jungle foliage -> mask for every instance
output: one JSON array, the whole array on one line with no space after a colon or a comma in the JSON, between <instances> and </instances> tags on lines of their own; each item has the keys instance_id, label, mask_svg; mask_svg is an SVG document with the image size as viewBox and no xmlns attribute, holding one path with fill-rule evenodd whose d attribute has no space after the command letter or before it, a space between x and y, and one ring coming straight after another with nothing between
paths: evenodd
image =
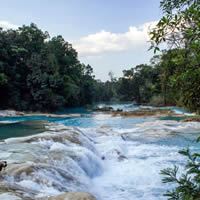
<instances>
[{"instance_id":1,"label":"jungle foliage","mask_svg":"<svg viewBox=\"0 0 200 200\"><path fill-rule=\"evenodd\" d=\"M70 43L66 42L62 36L58 36L51 38L48 33L41 30L33 23L29 26L24 26L20 27L16 30L6 30L0 29L0 97L0 109L11 108L18 110L49 111L55 110L61 107L76 106L86 105L101 99L101 93L103 85L94 79L93 70L91 66L80 63L77 52Z\"/></svg>"},{"instance_id":2,"label":"jungle foliage","mask_svg":"<svg viewBox=\"0 0 200 200\"><path fill-rule=\"evenodd\" d=\"M166 87L167 94L172 93L175 100L179 102L184 106L194 111L200 112L200 0L164 0L160 2L164 15L155 28L151 33L152 39L152 47L155 51L159 50L159 45L166 41L172 50L167 51L166 58L162 70L165 72L161 82L167 82ZM161 171L161 173L164 177L162 182L167 183L174 184L174 188L168 191L165 195L170 200L200 200L200 153L191 151L190 149L186 149L179 152L184 156L186 156L187 160L185 164L185 169L180 172L177 166L173 168L168 168ZM199 142L200 138L196 141ZM169 59L167 57L170 56Z\"/></svg>"},{"instance_id":3,"label":"jungle foliage","mask_svg":"<svg viewBox=\"0 0 200 200\"><path fill-rule=\"evenodd\" d=\"M0 29L0 109L11 108L18 110L32 110L47 111L56 110L62 107L80 106L89 104L100 101L131 101L140 104L165 105L176 105L183 106L192 111L200 112L200 19L200 0L161 0L161 7L163 11L163 16L150 34L152 44L151 49L159 53L152 58L149 64L141 64L128 69L124 69L122 77L116 78L112 72L109 73L110 79L105 82L95 79L93 72L93 68L89 65L85 65L78 60L78 54L71 44L64 40L63 36L58 36L51 38L48 33L41 30L33 23L29 26L24 26L20 27L16 30L6 30ZM160 47L163 43L167 44L169 48L161 51Z\"/></svg>"}]
</instances>

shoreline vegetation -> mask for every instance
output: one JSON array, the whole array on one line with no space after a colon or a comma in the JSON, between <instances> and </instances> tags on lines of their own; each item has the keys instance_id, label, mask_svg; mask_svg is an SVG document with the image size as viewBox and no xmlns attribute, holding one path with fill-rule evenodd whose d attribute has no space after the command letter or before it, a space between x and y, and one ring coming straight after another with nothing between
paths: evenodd
<instances>
[{"instance_id":1,"label":"shoreline vegetation","mask_svg":"<svg viewBox=\"0 0 200 200\"><path fill-rule=\"evenodd\" d=\"M186 122L200 122L200 115L199 115L195 113L190 113L189 115L184 113L180 114L181 113L176 113L174 110L170 109L167 107L158 107L160 108L154 107L153 109L149 108L143 108L133 111L124 111L120 109L115 110L111 107L109 106L105 107L107 106L99 108L100 107L98 107L93 110L96 112L100 112L110 114L113 116L132 117L175 117L182 118L181 121Z\"/></svg>"},{"instance_id":2,"label":"shoreline vegetation","mask_svg":"<svg viewBox=\"0 0 200 200\"><path fill-rule=\"evenodd\" d=\"M170 50L166 50L163 59L162 71L164 72L162 75L162 83L166 83L162 85L164 97L171 97L176 102L186 108L199 114L200 112L200 44L200 4L200 0L163 0L159 3L163 13L162 17L159 21L154 29L150 33L152 42L151 49L154 49L154 52L159 51L163 43L167 44ZM200 168L199 170L200 162L200 158L199 149L194 151L191 149L187 148L178 152L183 156L185 156L186 162L184 165L184 170L179 169L177 165L172 168L166 168L161 171L161 175L163 176L162 182L165 183L174 185L173 189L167 191L164 195L167 199L176 200L183 200L187 199L196 200L200 199ZM199 116L193 116L185 120L185 122L196 121L200 123ZM197 143L200 142L200 138L197 138Z\"/></svg>"}]
</instances>

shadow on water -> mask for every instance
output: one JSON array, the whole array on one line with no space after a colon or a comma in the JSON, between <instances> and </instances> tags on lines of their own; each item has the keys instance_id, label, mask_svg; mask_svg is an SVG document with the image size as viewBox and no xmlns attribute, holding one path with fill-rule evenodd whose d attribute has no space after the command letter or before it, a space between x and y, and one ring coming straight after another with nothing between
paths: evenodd
<instances>
[{"instance_id":1,"label":"shadow on water","mask_svg":"<svg viewBox=\"0 0 200 200\"><path fill-rule=\"evenodd\" d=\"M181 121L187 118L187 116L165 116L163 117L158 118L161 120L168 120Z\"/></svg>"},{"instance_id":2,"label":"shadow on water","mask_svg":"<svg viewBox=\"0 0 200 200\"><path fill-rule=\"evenodd\" d=\"M0 124L0 140L1 140L13 137L21 137L36 134L43 132L46 130L45 127L45 122L47 121L23 121L21 122L20 122Z\"/></svg>"},{"instance_id":3,"label":"shadow on water","mask_svg":"<svg viewBox=\"0 0 200 200\"><path fill-rule=\"evenodd\" d=\"M89 114L91 113L89 109L84 107L73 107L75 108L71 107L73 108L62 108L55 112L53 113L56 114ZM92 106L89 107L92 108Z\"/></svg>"}]
</instances>

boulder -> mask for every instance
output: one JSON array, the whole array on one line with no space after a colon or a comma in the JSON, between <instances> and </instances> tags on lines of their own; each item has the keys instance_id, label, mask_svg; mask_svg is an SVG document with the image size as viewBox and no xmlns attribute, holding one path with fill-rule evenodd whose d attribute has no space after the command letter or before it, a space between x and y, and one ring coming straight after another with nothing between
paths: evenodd
<instances>
[{"instance_id":1,"label":"boulder","mask_svg":"<svg viewBox=\"0 0 200 200\"><path fill-rule=\"evenodd\" d=\"M190 116L192 117L188 117L182 120L184 122L200 122L200 116Z\"/></svg>"},{"instance_id":2,"label":"boulder","mask_svg":"<svg viewBox=\"0 0 200 200\"><path fill-rule=\"evenodd\" d=\"M25 113L13 110L0 110L0 117L14 116L23 116L24 114Z\"/></svg>"},{"instance_id":3,"label":"boulder","mask_svg":"<svg viewBox=\"0 0 200 200\"><path fill-rule=\"evenodd\" d=\"M169 109L150 109L146 108L144 109L143 107L143 109L132 111L114 111L112 112L113 116L117 116L130 117L145 117L149 116L147 117L154 116L164 116L175 115L174 111L173 111Z\"/></svg>"},{"instance_id":4,"label":"boulder","mask_svg":"<svg viewBox=\"0 0 200 200\"><path fill-rule=\"evenodd\" d=\"M4 193L0 194L0 199L3 200L21 200L23 199L19 197L14 195L14 194L7 192L9 193Z\"/></svg>"},{"instance_id":5,"label":"boulder","mask_svg":"<svg viewBox=\"0 0 200 200\"><path fill-rule=\"evenodd\" d=\"M96 200L96 198L92 195L88 193L82 192L69 192L56 196L48 197L47 200Z\"/></svg>"},{"instance_id":6,"label":"boulder","mask_svg":"<svg viewBox=\"0 0 200 200\"><path fill-rule=\"evenodd\" d=\"M113 111L113 107L109 106L105 106L103 107L97 107L93 109L93 111L100 112L108 112Z\"/></svg>"}]
</instances>

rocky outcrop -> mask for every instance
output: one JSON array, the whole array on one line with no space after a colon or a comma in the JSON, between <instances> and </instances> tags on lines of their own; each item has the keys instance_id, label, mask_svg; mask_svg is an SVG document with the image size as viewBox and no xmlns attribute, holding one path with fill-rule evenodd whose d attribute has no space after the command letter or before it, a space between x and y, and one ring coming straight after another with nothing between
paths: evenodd
<instances>
[{"instance_id":1,"label":"rocky outcrop","mask_svg":"<svg viewBox=\"0 0 200 200\"><path fill-rule=\"evenodd\" d=\"M55 117L59 118L74 117L79 117L82 115L77 113L65 114L58 114L48 113L32 112L22 112L14 110L0 110L0 117L7 117L22 116L40 116L53 117L51 118Z\"/></svg>"},{"instance_id":2,"label":"rocky outcrop","mask_svg":"<svg viewBox=\"0 0 200 200\"><path fill-rule=\"evenodd\" d=\"M121 109L114 110L112 107L104 107L100 108L98 107L94 109L94 111L99 112L103 112L109 114L111 114L113 116L133 117L142 117L161 116L165 116L178 115L177 113L176 115L174 111L170 109L166 109L154 108L155 109L147 108L142 108L137 110L131 111L124 111Z\"/></svg>"},{"instance_id":3,"label":"rocky outcrop","mask_svg":"<svg viewBox=\"0 0 200 200\"><path fill-rule=\"evenodd\" d=\"M107 112L115 110L112 108L114 107L108 106L104 106L106 107L97 107L93 109L93 111L98 112Z\"/></svg>"},{"instance_id":4,"label":"rocky outcrop","mask_svg":"<svg viewBox=\"0 0 200 200\"><path fill-rule=\"evenodd\" d=\"M0 117L16 116L23 116L24 114L25 113L13 110L0 110Z\"/></svg>"},{"instance_id":5,"label":"rocky outcrop","mask_svg":"<svg viewBox=\"0 0 200 200\"><path fill-rule=\"evenodd\" d=\"M200 122L200 116L190 116L192 117L188 117L182 120L185 122Z\"/></svg>"},{"instance_id":6,"label":"rocky outcrop","mask_svg":"<svg viewBox=\"0 0 200 200\"><path fill-rule=\"evenodd\" d=\"M3 200L23 200L23 199L11 193L7 192L7 193L0 194L0 199Z\"/></svg>"},{"instance_id":7,"label":"rocky outcrop","mask_svg":"<svg viewBox=\"0 0 200 200\"><path fill-rule=\"evenodd\" d=\"M67 192L69 193L65 193L57 196L54 196L46 198L45 199L50 200L96 200L96 198L92 195L88 193L82 192ZM40 199L43 200L44 200L44 199Z\"/></svg>"},{"instance_id":8,"label":"rocky outcrop","mask_svg":"<svg viewBox=\"0 0 200 200\"><path fill-rule=\"evenodd\" d=\"M141 110L129 111L116 111L112 112L112 115L115 116L132 117L137 117L154 116L162 116L171 115L175 115L175 114L172 110L168 109L139 109Z\"/></svg>"}]
</instances>

